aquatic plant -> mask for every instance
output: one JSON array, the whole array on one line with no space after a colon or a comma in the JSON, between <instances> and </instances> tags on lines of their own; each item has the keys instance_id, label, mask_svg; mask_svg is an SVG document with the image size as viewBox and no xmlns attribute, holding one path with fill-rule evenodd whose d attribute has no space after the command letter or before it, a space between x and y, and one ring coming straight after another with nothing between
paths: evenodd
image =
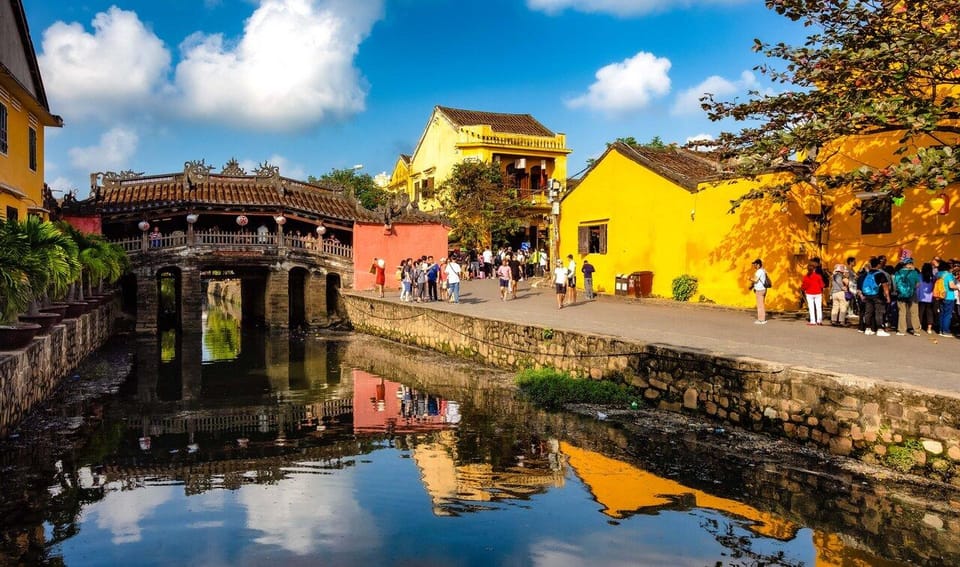
<instances>
[{"instance_id":1,"label":"aquatic plant","mask_svg":"<svg viewBox=\"0 0 960 567\"><path fill-rule=\"evenodd\" d=\"M595 380L575 377L568 373L549 368L543 369L527 369L517 374L516 381L521 393L536 404L547 409L561 409L565 404L584 403L627 406L632 401L640 397L640 393L632 387L607 380Z\"/></svg>"}]
</instances>

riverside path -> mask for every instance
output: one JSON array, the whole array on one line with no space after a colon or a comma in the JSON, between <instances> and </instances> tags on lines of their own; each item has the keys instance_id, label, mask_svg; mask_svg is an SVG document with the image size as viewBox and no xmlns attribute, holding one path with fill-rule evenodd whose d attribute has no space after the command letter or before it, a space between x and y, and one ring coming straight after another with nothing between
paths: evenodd
<instances>
[{"instance_id":1,"label":"riverside path","mask_svg":"<svg viewBox=\"0 0 960 567\"><path fill-rule=\"evenodd\" d=\"M499 300L496 279L464 281L461 285L461 304L434 302L416 304L425 308L459 312L465 315L617 337L650 343L700 349L718 355L743 356L785 365L808 368L903 384L960 398L960 340L933 335L877 337L858 333L855 327L807 326L804 310L802 319L792 313L768 315L768 325L754 325L754 310L683 303L660 299L637 300L620 297L601 296L595 301L586 301L579 289L577 302L558 311L553 286L532 287L530 280L521 283L516 299L504 301ZM392 290L385 299L399 302L397 290Z\"/></svg>"}]
</instances>

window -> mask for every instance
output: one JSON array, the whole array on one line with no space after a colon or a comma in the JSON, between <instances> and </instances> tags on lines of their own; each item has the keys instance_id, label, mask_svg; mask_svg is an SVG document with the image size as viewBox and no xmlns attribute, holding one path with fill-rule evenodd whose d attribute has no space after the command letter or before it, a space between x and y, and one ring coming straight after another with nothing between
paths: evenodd
<instances>
[{"instance_id":1,"label":"window","mask_svg":"<svg viewBox=\"0 0 960 567\"><path fill-rule=\"evenodd\" d=\"M14 207L8 206L6 208L6 219L9 221L18 221L19 213L18 209Z\"/></svg>"},{"instance_id":2,"label":"window","mask_svg":"<svg viewBox=\"0 0 960 567\"><path fill-rule=\"evenodd\" d=\"M889 198L884 196L866 199L861 202L861 235L880 234L888 234L892 232L892 204Z\"/></svg>"},{"instance_id":3,"label":"window","mask_svg":"<svg viewBox=\"0 0 960 567\"><path fill-rule=\"evenodd\" d=\"M607 223L604 223L581 225L578 230L578 251L580 255L593 254L607 254Z\"/></svg>"},{"instance_id":4,"label":"window","mask_svg":"<svg viewBox=\"0 0 960 567\"><path fill-rule=\"evenodd\" d=\"M8 152L7 117L7 108L4 104L0 103L0 153L5 154Z\"/></svg>"},{"instance_id":5,"label":"window","mask_svg":"<svg viewBox=\"0 0 960 567\"><path fill-rule=\"evenodd\" d=\"M33 171L37 171L37 131L33 128L29 128L29 168Z\"/></svg>"}]
</instances>

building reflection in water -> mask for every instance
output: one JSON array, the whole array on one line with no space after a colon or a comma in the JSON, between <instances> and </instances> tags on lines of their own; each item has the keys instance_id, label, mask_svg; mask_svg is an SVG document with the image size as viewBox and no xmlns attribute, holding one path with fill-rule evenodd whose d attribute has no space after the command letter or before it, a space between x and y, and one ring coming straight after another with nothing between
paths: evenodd
<instances>
[{"instance_id":1,"label":"building reflection in water","mask_svg":"<svg viewBox=\"0 0 960 567\"><path fill-rule=\"evenodd\" d=\"M384 513L402 520L423 513L438 521L497 514L502 522L507 510L544 505L535 500L564 493L585 526L616 524L679 513L695 517L700 535L708 534L727 555L768 563L785 542L810 549L817 565L887 565L860 538L821 526L806 527L802 503L821 496L803 495L804 481L794 472L757 471L742 480L758 485L756 492L778 493L785 485L801 492L789 517L689 485L661 471L653 472L615 458L604 451L618 435L607 424L537 411L504 394L441 388L409 384L345 364L345 345L336 341L250 334L246 331L192 337L175 334L137 344L135 369L122 397L112 402L81 451L46 461L34 454L22 478L37 479L40 466L49 482L17 481L14 474L3 479L3 510L33 510L0 524L0 563L31 563L80 536L83 523L109 534L111 546L130 546L157 537L157 517L172 517L179 527L197 508L206 511L189 525L205 531L247 529L256 545L278 547L296 555L321 552L358 553L373 544L389 547L388 528L378 532ZM957 543L947 530L940 533L908 532L935 544L894 549L915 560L935 545L947 551ZM882 491L872 495L840 489L834 497L882 502ZM887 517L888 523L921 515L898 502L901 512ZM4 463L16 470L16 457L4 456ZM582 554L588 543L569 541ZM366 476L376 476L376 483L360 486ZM170 506L183 507L171 516Z\"/></svg>"}]
</instances>

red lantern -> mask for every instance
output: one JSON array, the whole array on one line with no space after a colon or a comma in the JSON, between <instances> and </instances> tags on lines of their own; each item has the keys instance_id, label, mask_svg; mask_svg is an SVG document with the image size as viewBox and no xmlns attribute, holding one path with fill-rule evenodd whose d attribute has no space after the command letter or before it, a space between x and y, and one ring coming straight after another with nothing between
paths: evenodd
<instances>
[{"instance_id":1,"label":"red lantern","mask_svg":"<svg viewBox=\"0 0 960 567\"><path fill-rule=\"evenodd\" d=\"M247 217L244 215L240 215L236 217L236 223L241 227L243 227L247 225L249 221Z\"/></svg>"},{"instance_id":2,"label":"red lantern","mask_svg":"<svg viewBox=\"0 0 960 567\"><path fill-rule=\"evenodd\" d=\"M950 199L948 195L944 193L940 193L940 197L943 201L942 205L937 212L940 215L945 215L949 213L950 207Z\"/></svg>"}]
</instances>

